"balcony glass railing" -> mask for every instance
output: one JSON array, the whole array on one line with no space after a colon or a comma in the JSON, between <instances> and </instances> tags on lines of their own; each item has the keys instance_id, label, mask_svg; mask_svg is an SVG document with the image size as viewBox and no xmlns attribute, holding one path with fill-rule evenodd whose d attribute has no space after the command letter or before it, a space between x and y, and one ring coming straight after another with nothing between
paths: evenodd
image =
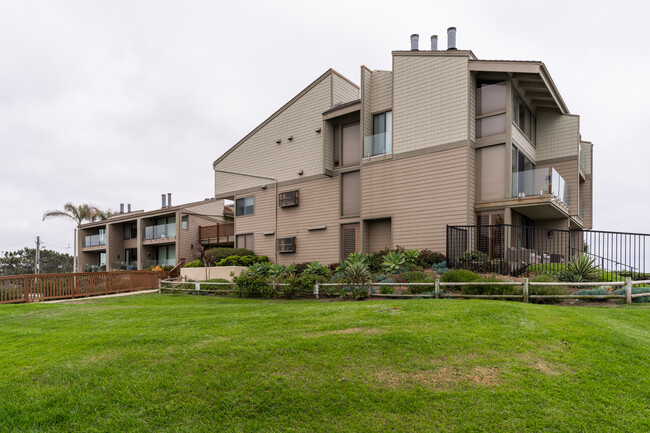
<instances>
[{"instance_id":1,"label":"balcony glass railing","mask_svg":"<svg viewBox=\"0 0 650 433\"><path fill-rule=\"evenodd\" d=\"M554 168L543 168L513 173L512 180L512 196L516 197L540 195L552 195L566 206L569 207L570 199L570 187Z\"/></svg>"},{"instance_id":2,"label":"balcony glass railing","mask_svg":"<svg viewBox=\"0 0 650 433\"><path fill-rule=\"evenodd\" d=\"M154 267L158 265L165 266L175 266L176 264L176 259L159 259L157 260L145 260L144 265L145 269L150 267Z\"/></svg>"},{"instance_id":3,"label":"balcony glass railing","mask_svg":"<svg viewBox=\"0 0 650 433\"><path fill-rule=\"evenodd\" d=\"M369 136L364 137L364 157L368 158L369 157L383 155L392 153L392 131L387 133L380 133Z\"/></svg>"},{"instance_id":4,"label":"balcony glass railing","mask_svg":"<svg viewBox=\"0 0 650 433\"><path fill-rule=\"evenodd\" d=\"M105 272L106 270L106 266L104 265L97 265L85 264L83 267L83 272Z\"/></svg>"},{"instance_id":5,"label":"balcony glass railing","mask_svg":"<svg viewBox=\"0 0 650 433\"><path fill-rule=\"evenodd\" d=\"M176 223L170 224L163 224L151 226L145 228L145 240L150 240L169 239L175 237L176 227Z\"/></svg>"},{"instance_id":6,"label":"balcony glass railing","mask_svg":"<svg viewBox=\"0 0 650 433\"><path fill-rule=\"evenodd\" d=\"M578 205L578 217L584 220L584 204L582 200L580 199L579 198Z\"/></svg>"},{"instance_id":7,"label":"balcony glass railing","mask_svg":"<svg viewBox=\"0 0 650 433\"><path fill-rule=\"evenodd\" d=\"M119 262L114 262L112 265L112 269L115 270L137 270L138 265L136 261L127 262L123 261L117 261Z\"/></svg>"},{"instance_id":8,"label":"balcony glass railing","mask_svg":"<svg viewBox=\"0 0 650 433\"><path fill-rule=\"evenodd\" d=\"M83 242L83 247L90 247L105 246L106 244L106 235L104 234L99 234L97 235L85 236Z\"/></svg>"},{"instance_id":9,"label":"balcony glass railing","mask_svg":"<svg viewBox=\"0 0 650 433\"><path fill-rule=\"evenodd\" d=\"M582 148L582 145L580 145L579 152L579 160L580 168L585 172L587 172L588 160L587 162L588 155L586 151Z\"/></svg>"}]
</instances>

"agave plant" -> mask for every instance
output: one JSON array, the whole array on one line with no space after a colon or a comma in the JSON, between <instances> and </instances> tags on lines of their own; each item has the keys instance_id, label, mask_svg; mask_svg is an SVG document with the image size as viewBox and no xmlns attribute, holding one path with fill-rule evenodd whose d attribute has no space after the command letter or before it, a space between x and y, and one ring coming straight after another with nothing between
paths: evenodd
<instances>
[{"instance_id":1,"label":"agave plant","mask_svg":"<svg viewBox=\"0 0 650 433\"><path fill-rule=\"evenodd\" d=\"M585 254L580 254L580 255L573 257L566 267L566 272L561 276L571 278L568 280L574 282L581 281L593 281L597 279L600 268L594 265L595 259L589 257Z\"/></svg>"},{"instance_id":2,"label":"agave plant","mask_svg":"<svg viewBox=\"0 0 650 433\"><path fill-rule=\"evenodd\" d=\"M247 273L253 275L266 276L268 272L270 266L268 263L264 262L257 262L259 263L255 263L248 267Z\"/></svg>"},{"instance_id":3,"label":"agave plant","mask_svg":"<svg viewBox=\"0 0 650 433\"><path fill-rule=\"evenodd\" d=\"M403 252L405 257L406 262L409 266L413 266L417 263L419 255L418 251L414 249L410 250L406 250Z\"/></svg>"},{"instance_id":4,"label":"agave plant","mask_svg":"<svg viewBox=\"0 0 650 433\"><path fill-rule=\"evenodd\" d=\"M315 275L328 276L329 274L329 270L327 266L319 264L319 263L315 261L311 261L307 266L303 272L302 275Z\"/></svg>"},{"instance_id":5,"label":"agave plant","mask_svg":"<svg viewBox=\"0 0 650 433\"><path fill-rule=\"evenodd\" d=\"M370 262L368 255L359 252L355 252L351 254L350 254L345 261L345 266L355 263L361 263L365 265L366 267L369 266Z\"/></svg>"},{"instance_id":6,"label":"agave plant","mask_svg":"<svg viewBox=\"0 0 650 433\"><path fill-rule=\"evenodd\" d=\"M369 289L368 285L371 280L371 274L367 265L360 262L355 262L347 265L344 271L344 281L352 286L352 294L355 299L364 299L368 297L369 293Z\"/></svg>"},{"instance_id":7,"label":"agave plant","mask_svg":"<svg viewBox=\"0 0 650 433\"><path fill-rule=\"evenodd\" d=\"M405 253L398 251L389 251L384 257L384 261L382 264L382 268L386 273L395 274L400 273L406 271L408 267Z\"/></svg>"},{"instance_id":8,"label":"agave plant","mask_svg":"<svg viewBox=\"0 0 650 433\"><path fill-rule=\"evenodd\" d=\"M271 278L274 282L278 282L281 278L287 275L287 269L285 265L279 264L273 264L268 267L266 274L269 278Z\"/></svg>"}]
</instances>

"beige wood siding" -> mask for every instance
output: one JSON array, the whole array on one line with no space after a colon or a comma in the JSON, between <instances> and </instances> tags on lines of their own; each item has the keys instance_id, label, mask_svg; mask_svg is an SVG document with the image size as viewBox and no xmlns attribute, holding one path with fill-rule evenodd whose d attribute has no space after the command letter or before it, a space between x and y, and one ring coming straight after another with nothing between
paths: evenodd
<instances>
[{"instance_id":1,"label":"beige wood siding","mask_svg":"<svg viewBox=\"0 0 650 433\"><path fill-rule=\"evenodd\" d=\"M473 224L475 213L474 207L476 200L476 151L472 146L468 146L467 150L468 154L468 193L467 214L467 218L468 224Z\"/></svg>"},{"instance_id":2,"label":"beige wood siding","mask_svg":"<svg viewBox=\"0 0 650 433\"><path fill-rule=\"evenodd\" d=\"M393 92L392 88L393 74L391 71L372 71L371 88L370 108L372 113L375 113L392 109L393 103Z\"/></svg>"},{"instance_id":3,"label":"beige wood siding","mask_svg":"<svg viewBox=\"0 0 650 433\"><path fill-rule=\"evenodd\" d=\"M338 103L344 103L359 99L359 88L355 85L351 83L334 72L331 76L332 78L332 101L331 105L334 105Z\"/></svg>"},{"instance_id":4,"label":"beige wood siding","mask_svg":"<svg viewBox=\"0 0 650 433\"><path fill-rule=\"evenodd\" d=\"M114 269L114 262L125 261L124 251L123 224L112 224L107 227L107 269Z\"/></svg>"},{"instance_id":5,"label":"beige wood siding","mask_svg":"<svg viewBox=\"0 0 650 433\"><path fill-rule=\"evenodd\" d=\"M579 125L579 116L573 115L560 115L556 111L540 109L537 112L537 121L536 160L542 160L559 158L577 155L580 138Z\"/></svg>"},{"instance_id":6,"label":"beige wood siding","mask_svg":"<svg viewBox=\"0 0 650 433\"><path fill-rule=\"evenodd\" d=\"M316 260L324 264L339 262L339 242L340 176L332 178L325 178L280 188L279 193L299 189L299 206L288 208L278 208L278 238L296 236L296 253L288 253L278 254L278 262L285 264L297 263ZM263 235L274 231L274 192L272 187L264 191L255 192L255 215L236 217L236 234L254 233L255 252L260 255L267 255L271 261L274 257L273 235ZM327 228L315 230L308 230L322 227Z\"/></svg>"},{"instance_id":7,"label":"beige wood siding","mask_svg":"<svg viewBox=\"0 0 650 433\"><path fill-rule=\"evenodd\" d=\"M193 215L188 215L181 212L179 218L177 237L179 240L177 251L177 259L179 260L185 258L187 263L196 259L199 251L200 240L199 237L199 226L208 226L217 224L214 220ZM188 230L182 229L182 217L187 215L188 219Z\"/></svg>"},{"instance_id":8,"label":"beige wood siding","mask_svg":"<svg viewBox=\"0 0 650 433\"><path fill-rule=\"evenodd\" d=\"M365 253L369 253L381 251L387 247L392 249L393 245L392 246L391 219L378 219L376 220L368 220L364 221L364 249Z\"/></svg>"},{"instance_id":9,"label":"beige wood siding","mask_svg":"<svg viewBox=\"0 0 650 433\"><path fill-rule=\"evenodd\" d=\"M297 178L299 170L303 170L305 176L315 175L324 173L323 136L315 131L323 126L322 113L331 107L331 80L326 77L309 91L256 132L220 161L215 168L231 171L253 174L275 178L281 181ZM221 173L215 171L215 195L218 196L225 193L272 182L267 180ZM280 144L275 143L278 139L282 140ZM294 137L291 142L288 137Z\"/></svg>"},{"instance_id":10,"label":"beige wood siding","mask_svg":"<svg viewBox=\"0 0 650 433\"><path fill-rule=\"evenodd\" d=\"M580 200L582 200L583 206L583 213L584 229L591 229L593 226L593 198L592 191L593 185L590 176L585 182L581 182L579 187L580 191Z\"/></svg>"},{"instance_id":11,"label":"beige wood siding","mask_svg":"<svg viewBox=\"0 0 650 433\"><path fill-rule=\"evenodd\" d=\"M467 203L468 199L468 168L466 147L415 157L364 166L362 177L363 204L362 217L368 219L392 216L392 225L393 245L419 249L427 248L439 251L445 251L446 225L463 225L468 223Z\"/></svg>"},{"instance_id":12,"label":"beige wood siding","mask_svg":"<svg viewBox=\"0 0 650 433\"><path fill-rule=\"evenodd\" d=\"M469 86L468 57L462 54L457 57L413 55L401 53L393 55L394 70L393 75L394 80L393 111L393 153L400 153L453 142L468 140Z\"/></svg>"}]
</instances>

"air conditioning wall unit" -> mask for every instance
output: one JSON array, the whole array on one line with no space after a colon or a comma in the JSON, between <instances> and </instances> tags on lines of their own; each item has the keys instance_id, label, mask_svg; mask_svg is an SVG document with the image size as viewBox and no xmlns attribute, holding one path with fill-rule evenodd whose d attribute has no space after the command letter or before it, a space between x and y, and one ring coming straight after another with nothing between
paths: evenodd
<instances>
[{"instance_id":1,"label":"air conditioning wall unit","mask_svg":"<svg viewBox=\"0 0 650 433\"><path fill-rule=\"evenodd\" d=\"M296 253L296 237L286 237L282 238L277 238L277 253Z\"/></svg>"},{"instance_id":2,"label":"air conditioning wall unit","mask_svg":"<svg viewBox=\"0 0 650 433\"><path fill-rule=\"evenodd\" d=\"M279 203L279 207L283 208L290 207L294 207L299 205L299 190L290 191L279 193L278 201Z\"/></svg>"}]
</instances>

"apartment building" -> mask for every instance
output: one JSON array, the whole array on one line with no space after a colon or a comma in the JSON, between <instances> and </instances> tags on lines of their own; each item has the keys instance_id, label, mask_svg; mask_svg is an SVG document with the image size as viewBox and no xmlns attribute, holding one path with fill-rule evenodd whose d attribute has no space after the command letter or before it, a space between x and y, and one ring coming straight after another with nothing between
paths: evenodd
<instances>
[{"instance_id":1,"label":"apartment building","mask_svg":"<svg viewBox=\"0 0 650 433\"><path fill-rule=\"evenodd\" d=\"M445 252L446 225L513 224L552 228L592 228L592 144L580 136L580 117L570 112L544 64L539 61L481 60L471 51L455 48L455 28L448 29L448 50L437 50L437 37L431 39L431 49L419 50L417 34L411 37L411 50L392 51L392 70L380 71L361 66L360 86L330 68L215 161L215 198L235 201L235 245L252 249L281 263L317 260L322 263L338 262L354 251L372 252L397 246Z\"/></svg>"},{"instance_id":2,"label":"apartment building","mask_svg":"<svg viewBox=\"0 0 650 433\"><path fill-rule=\"evenodd\" d=\"M191 261L195 259L199 246L234 246L233 211L220 200L211 199L175 206L171 206L171 194L163 194L161 199L162 205L160 209L149 211L131 211L131 205L125 210L121 204L121 211L106 220L84 224L79 228L79 261L78 269L82 272L88 272L114 270L141 270L158 265L176 265L184 260Z\"/></svg>"}]
</instances>

